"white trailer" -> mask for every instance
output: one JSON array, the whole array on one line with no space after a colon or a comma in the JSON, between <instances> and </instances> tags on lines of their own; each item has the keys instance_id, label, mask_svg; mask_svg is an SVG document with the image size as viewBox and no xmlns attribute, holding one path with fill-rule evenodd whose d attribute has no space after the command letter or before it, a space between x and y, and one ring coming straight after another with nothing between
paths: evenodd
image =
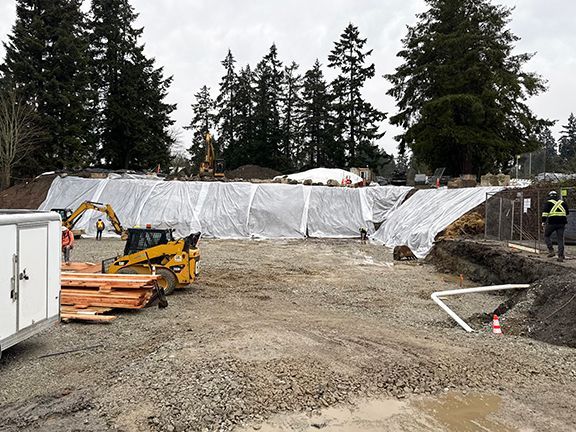
<instances>
[{"instance_id":1,"label":"white trailer","mask_svg":"<svg viewBox=\"0 0 576 432\"><path fill-rule=\"evenodd\" d=\"M0 357L2 351L28 338L60 320L60 273L61 251L61 223L58 213L18 210L0 210Z\"/></svg>"}]
</instances>

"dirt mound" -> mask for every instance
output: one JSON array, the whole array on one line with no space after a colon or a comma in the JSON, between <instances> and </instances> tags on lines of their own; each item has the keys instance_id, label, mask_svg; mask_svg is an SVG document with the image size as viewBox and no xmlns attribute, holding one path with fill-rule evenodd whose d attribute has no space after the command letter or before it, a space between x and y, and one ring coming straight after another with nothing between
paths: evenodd
<instances>
[{"instance_id":1,"label":"dirt mound","mask_svg":"<svg viewBox=\"0 0 576 432\"><path fill-rule=\"evenodd\" d=\"M226 172L226 177L230 179L271 179L277 176L283 174L273 169L258 166L254 165L245 165L233 170Z\"/></svg>"},{"instance_id":2,"label":"dirt mound","mask_svg":"<svg viewBox=\"0 0 576 432\"><path fill-rule=\"evenodd\" d=\"M11 209L37 209L45 199L52 183L55 177L54 175L46 175L38 178L26 183L19 184L0 192L0 208Z\"/></svg>"},{"instance_id":3,"label":"dirt mound","mask_svg":"<svg viewBox=\"0 0 576 432\"><path fill-rule=\"evenodd\" d=\"M457 239L463 237L470 237L484 233L484 228L485 224L484 219L478 212L471 212L466 214L450 225L440 234L440 237L446 239Z\"/></svg>"},{"instance_id":4,"label":"dirt mound","mask_svg":"<svg viewBox=\"0 0 576 432\"><path fill-rule=\"evenodd\" d=\"M528 291L514 297L504 305L509 310L506 314L512 330L516 333L556 345L562 345L576 348L576 289L575 274L571 272L563 272L546 278L532 285Z\"/></svg>"}]
</instances>

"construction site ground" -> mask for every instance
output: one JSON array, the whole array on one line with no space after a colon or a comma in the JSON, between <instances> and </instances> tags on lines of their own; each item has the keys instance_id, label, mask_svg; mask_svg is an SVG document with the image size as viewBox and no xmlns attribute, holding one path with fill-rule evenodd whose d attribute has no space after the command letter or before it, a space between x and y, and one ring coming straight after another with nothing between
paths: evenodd
<instances>
[{"instance_id":1,"label":"construction site ground","mask_svg":"<svg viewBox=\"0 0 576 432\"><path fill-rule=\"evenodd\" d=\"M201 278L196 284L169 297L169 308L150 307L140 311L119 313L119 318L110 324L62 323L6 351L0 362L0 431L96 431L111 430L134 431L314 431L571 431L576 429L576 367L573 348L552 345L523 336L491 335L489 327L477 327L480 331L468 335L429 299L431 292L459 287L459 277L437 272L431 265L418 262L393 263L390 249L351 240L250 241L202 240ZM102 241L78 240L72 259L80 261L98 261L121 252L122 241L108 238ZM449 301L463 317L493 310L504 298L493 295L473 295ZM46 357L42 356L84 348L76 352Z\"/></svg>"}]
</instances>

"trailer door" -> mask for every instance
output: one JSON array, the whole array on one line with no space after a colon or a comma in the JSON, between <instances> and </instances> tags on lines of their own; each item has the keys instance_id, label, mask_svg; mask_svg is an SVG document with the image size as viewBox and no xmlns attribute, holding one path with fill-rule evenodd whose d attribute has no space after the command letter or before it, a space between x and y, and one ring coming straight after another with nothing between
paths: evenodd
<instances>
[{"instance_id":1,"label":"trailer door","mask_svg":"<svg viewBox=\"0 0 576 432\"><path fill-rule=\"evenodd\" d=\"M16 285L17 267L16 263L17 245L17 230L16 225L0 225L0 238L2 241L2 250L0 253L0 341L16 333L17 331L17 310Z\"/></svg>"},{"instance_id":2,"label":"trailer door","mask_svg":"<svg viewBox=\"0 0 576 432\"><path fill-rule=\"evenodd\" d=\"M47 267L48 225L36 225L31 227L23 226L19 227L18 244L18 309L19 313L18 320L18 326L21 330L47 318Z\"/></svg>"}]
</instances>

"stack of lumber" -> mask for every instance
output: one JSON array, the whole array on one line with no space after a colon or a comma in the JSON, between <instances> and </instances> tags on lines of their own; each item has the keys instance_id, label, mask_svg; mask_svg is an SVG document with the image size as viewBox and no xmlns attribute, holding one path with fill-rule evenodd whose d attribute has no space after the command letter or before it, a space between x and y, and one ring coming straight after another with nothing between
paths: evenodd
<instances>
[{"instance_id":1,"label":"stack of lumber","mask_svg":"<svg viewBox=\"0 0 576 432\"><path fill-rule=\"evenodd\" d=\"M99 264L88 262L71 262L69 263L62 263L61 270L63 272L88 273L101 273L101 264Z\"/></svg>"},{"instance_id":2,"label":"stack of lumber","mask_svg":"<svg viewBox=\"0 0 576 432\"><path fill-rule=\"evenodd\" d=\"M103 314L113 309L140 309L146 306L153 298L155 292L154 283L160 277L155 275L135 275L61 272L61 318L66 319L74 319L96 321L106 321L114 319L115 317Z\"/></svg>"}]
</instances>

